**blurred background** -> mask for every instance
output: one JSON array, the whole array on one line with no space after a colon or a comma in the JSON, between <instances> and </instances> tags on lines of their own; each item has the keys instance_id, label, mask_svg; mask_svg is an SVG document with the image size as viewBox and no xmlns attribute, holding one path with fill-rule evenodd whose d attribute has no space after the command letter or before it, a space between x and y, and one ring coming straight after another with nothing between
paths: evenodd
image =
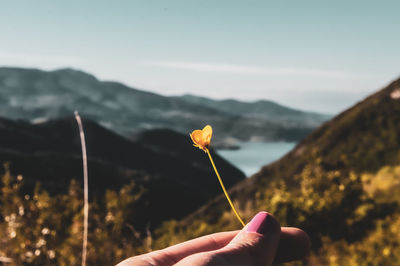
<instances>
[{"instance_id":1,"label":"blurred background","mask_svg":"<svg viewBox=\"0 0 400 266\"><path fill-rule=\"evenodd\" d=\"M89 219L88 265L111 265L127 257L163 247L209 233L240 228L223 195L207 157L192 145L188 133L209 124L213 126L212 152L217 166L239 211L247 221L260 210L270 211L285 225L300 227L311 236L313 249L311 256L292 265L400 265L400 186L400 68L399 1L336 1L331 3L318 1L112 1L4 1L0 3L0 173L0 265L78 265L81 261L83 213L82 162L78 128L73 116L75 109L82 115L88 149L90 210Z\"/></svg>"}]
</instances>

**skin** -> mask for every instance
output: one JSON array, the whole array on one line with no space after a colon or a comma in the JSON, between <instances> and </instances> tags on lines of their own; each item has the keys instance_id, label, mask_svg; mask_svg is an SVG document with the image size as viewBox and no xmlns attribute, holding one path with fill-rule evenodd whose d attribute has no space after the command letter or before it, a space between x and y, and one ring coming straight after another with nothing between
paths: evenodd
<instances>
[{"instance_id":1,"label":"skin","mask_svg":"<svg viewBox=\"0 0 400 266\"><path fill-rule=\"evenodd\" d=\"M271 214L270 216L273 220L267 231L263 233L249 232L246 227L240 231L221 232L205 236L188 241L160 250L129 258L121 262L116 266L147 266L176 265L181 266L185 265L222 266L270 265L273 263L278 263L301 259L308 255L311 245L308 235L303 231L297 228L287 227L280 227L279 223Z\"/></svg>"}]
</instances>

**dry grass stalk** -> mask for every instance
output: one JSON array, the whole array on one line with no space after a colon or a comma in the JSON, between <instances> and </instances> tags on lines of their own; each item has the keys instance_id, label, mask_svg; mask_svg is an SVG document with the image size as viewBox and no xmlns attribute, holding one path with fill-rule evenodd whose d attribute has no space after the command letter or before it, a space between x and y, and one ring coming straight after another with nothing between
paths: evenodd
<instances>
[{"instance_id":1,"label":"dry grass stalk","mask_svg":"<svg viewBox=\"0 0 400 266\"><path fill-rule=\"evenodd\" d=\"M88 175L87 160L87 156L85 138L84 132L81 119L81 118L76 110L75 113L75 118L77 122L79 129L81 142L82 154L83 165L84 181L84 229L83 234L82 257L82 266L86 266L87 250L88 227L88 216L89 212L88 193Z\"/></svg>"}]
</instances>

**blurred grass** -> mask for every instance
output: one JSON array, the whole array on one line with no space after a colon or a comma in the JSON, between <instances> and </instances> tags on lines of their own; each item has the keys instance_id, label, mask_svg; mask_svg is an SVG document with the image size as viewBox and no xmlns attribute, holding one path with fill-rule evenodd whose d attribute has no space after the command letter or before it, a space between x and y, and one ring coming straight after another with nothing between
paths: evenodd
<instances>
[{"instance_id":1,"label":"blurred grass","mask_svg":"<svg viewBox=\"0 0 400 266\"><path fill-rule=\"evenodd\" d=\"M376 173L355 174L343 175L338 171L324 172L317 164L312 167L306 167L302 173L295 178L302 184L299 191L290 191L283 181L279 182L271 182L269 190L255 195L255 204L250 201L239 204L240 210L248 220L259 210L267 210L275 215L280 221L282 225L300 227L308 233L313 241L313 251L310 258L300 263L306 265L400 265L400 194L399 177L400 166L385 166ZM234 230L239 228L233 214L226 208L217 218L201 217L201 212L182 221L170 221L165 223L157 231L154 248L161 248L202 235L225 230Z\"/></svg>"},{"instance_id":2,"label":"blurred grass","mask_svg":"<svg viewBox=\"0 0 400 266\"><path fill-rule=\"evenodd\" d=\"M297 226L308 232L313 240L313 253L307 261L291 263L295 265L309 264L314 265L400 265L400 189L399 180L400 166L384 166L375 173L343 174L339 171L325 171L317 164L307 166L295 179L300 183L300 190L290 190L283 181L271 181L268 191L255 193L253 200L234 202L247 221L259 210L267 210L275 215L283 225ZM24 181L22 176L13 177L7 169L1 180L0 195L0 257L12 258L12 265L80 265L83 221L82 189L76 181L71 182L68 193L52 196L38 184L32 194L26 194L23 189ZM214 199L216 216L209 215L201 217L195 214L181 221L173 220L166 222L151 235L136 231L129 223L132 213L132 205L142 196L131 182L118 191L107 190L104 199L96 199L90 202L91 215L89 220L88 265L112 265L128 257L164 247L199 236L219 231L239 229L240 225L228 206L221 208Z\"/></svg>"},{"instance_id":3,"label":"blurred grass","mask_svg":"<svg viewBox=\"0 0 400 266\"><path fill-rule=\"evenodd\" d=\"M1 180L0 193L0 256L12 259L11 265L80 265L82 249L83 215L83 194L80 184L73 180L70 185L67 194L60 194L52 196L38 184L31 194L23 192L24 181L22 176L13 177L7 169ZM125 258L149 250L144 244L141 236L128 222L128 218L132 213L131 204L141 197L140 193L131 193L135 188L135 184L131 183L124 186L118 191L107 190L104 198L90 202L91 213L89 219L88 253L87 260L88 265L112 265Z\"/></svg>"}]
</instances>

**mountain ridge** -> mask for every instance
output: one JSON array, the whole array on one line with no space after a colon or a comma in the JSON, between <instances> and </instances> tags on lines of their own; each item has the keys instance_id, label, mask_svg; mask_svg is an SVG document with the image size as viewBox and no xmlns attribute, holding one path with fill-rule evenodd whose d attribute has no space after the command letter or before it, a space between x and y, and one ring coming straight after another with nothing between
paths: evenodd
<instances>
[{"instance_id":1,"label":"mountain ridge","mask_svg":"<svg viewBox=\"0 0 400 266\"><path fill-rule=\"evenodd\" d=\"M246 114L238 112L233 112L231 108L222 108L217 104L200 104L189 101L183 97L169 97L146 91L135 89L115 81L100 81L94 76L80 70L68 69L63 69L52 71L46 71L34 69L8 68L1 67L0 72L0 113L5 117L13 119L24 119L34 121L38 121L70 115L73 111L78 110L87 117L126 137L131 138L145 129L168 128L185 134L210 123L216 132L216 145L228 137L243 140L260 139L266 141L280 140L297 141L326 120L326 116L293 111L291 117L269 115L264 111L260 113L255 112ZM275 105L282 109L280 105Z\"/></svg>"},{"instance_id":2,"label":"mountain ridge","mask_svg":"<svg viewBox=\"0 0 400 266\"><path fill-rule=\"evenodd\" d=\"M271 100L264 99L245 101L233 98L215 99L202 96L195 95L195 94L188 93L180 96L175 96L175 97L187 99L194 102L197 101L201 102L204 101L209 101L219 103L232 103L241 104L249 106L254 105L261 105L266 104L271 105L271 108L280 108L286 111L292 112L305 113L326 116L326 117L330 117L333 115L326 113L321 113L314 111L312 111L297 109L287 106ZM233 110L236 111L238 110Z\"/></svg>"}]
</instances>

